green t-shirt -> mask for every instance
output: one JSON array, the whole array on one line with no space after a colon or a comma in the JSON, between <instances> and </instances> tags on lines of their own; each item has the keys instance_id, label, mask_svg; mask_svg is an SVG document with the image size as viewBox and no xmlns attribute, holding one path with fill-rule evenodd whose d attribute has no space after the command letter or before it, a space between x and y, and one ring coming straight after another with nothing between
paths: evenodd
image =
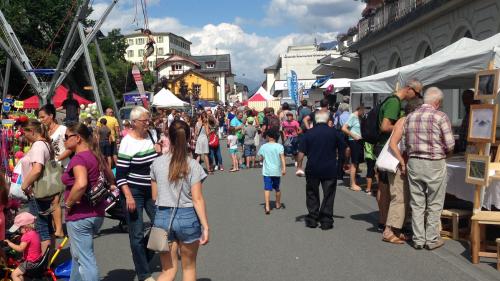
<instances>
[{"instance_id":1,"label":"green t-shirt","mask_svg":"<svg viewBox=\"0 0 500 281\"><path fill-rule=\"evenodd\" d=\"M374 146L373 144L366 142L364 142L364 153L365 159L366 159L376 160L376 158L373 150Z\"/></svg>"},{"instance_id":2,"label":"green t-shirt","mask_svg":"<svg viewBox=\"0 0 500 281\"><path fill-rule=\"evenodd\" d=\"M385 101L383 105L380 107L380 111L378 117L378 123L380 127L384 118L390 119L392 124L395 124L398 119L402 116L401 111L401 102L397 96L393 95ZM384 145L390 137L391 133L381 133L378 145Z\"/></svg>"}]
</instances>

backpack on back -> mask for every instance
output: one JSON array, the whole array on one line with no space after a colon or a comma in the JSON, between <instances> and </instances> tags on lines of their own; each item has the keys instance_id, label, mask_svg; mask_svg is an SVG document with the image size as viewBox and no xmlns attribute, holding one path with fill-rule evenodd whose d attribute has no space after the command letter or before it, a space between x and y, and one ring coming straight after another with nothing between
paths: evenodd
<instances>
[{"instance_id":1,"label":"backpack on back","mask_svg":"<svg viewBox=\"0 0 500 281\"><path fill-rule=\"evenodd\" d=\"M379 124L379 117L380 111L385 102L391 98L395 98L394 94L393 96L388 97L381 103L377 105L366 114L363 115L360 119L361 134L364 141L374 145L378 143L381 134ZM396 97L399 102L401 101Z\"/></svg>"}]
</instances>

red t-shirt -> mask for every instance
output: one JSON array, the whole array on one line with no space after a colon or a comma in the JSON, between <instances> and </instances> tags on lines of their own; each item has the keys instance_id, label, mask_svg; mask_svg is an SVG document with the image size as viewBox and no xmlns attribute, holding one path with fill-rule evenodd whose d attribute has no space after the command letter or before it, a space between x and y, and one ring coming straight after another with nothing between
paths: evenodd
<instances>
[{"instance_id":1,"label":"red t-shirt","mask_svg":"<svg viewBox=\"0 0 500 281\"><path fill-rule=\"evenodd\" d=\"M282 122L282 126L285 137L297 137L298 135L298 133L297 133L300 128L300 124L295 120L289 121L287 120Z\"/></svg>"},{"instance_id":2,"label":"red t-shirt","mask_svg":"<svg viewBox=\"0 0 500 281\"><path fill-rule=\"evenodd\" d=\"M31 230L23 234L21 238L21 242L26 242L27 246L24 251L23 256L24 260L28 261L29 262L36 262L40 258L42 254L41 247L41 243L40 238L38 234L35 230Z\"/></svg>"}]
</instances>

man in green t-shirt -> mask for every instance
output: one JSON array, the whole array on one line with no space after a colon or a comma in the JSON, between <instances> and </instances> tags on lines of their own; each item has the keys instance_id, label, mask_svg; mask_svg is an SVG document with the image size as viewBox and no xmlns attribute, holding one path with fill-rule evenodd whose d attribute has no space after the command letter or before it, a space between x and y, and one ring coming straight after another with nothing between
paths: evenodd
<instances>
[{"instance_id":1,"label":"man in green t-shirt","mask_svg":"<svg viewBox=\"0 0 500 281\"><path fill-rule=\"evenodd\" d=\"M378 122L381 135L377 144L374 149L375 155L378 157L385 144L389 139L395 124L401 116L401 102L405 100L409 100L417 97L422 98L421 93L423 87L420 81L416 80L411 80L406 83L404 87L397 91L392 97L388 98L380 108L378 116ZM387 172L379 171L379 178L377 199L379 208L379 229L384 229L390 202L389 180Z\"/></svg>"}]
</instances>

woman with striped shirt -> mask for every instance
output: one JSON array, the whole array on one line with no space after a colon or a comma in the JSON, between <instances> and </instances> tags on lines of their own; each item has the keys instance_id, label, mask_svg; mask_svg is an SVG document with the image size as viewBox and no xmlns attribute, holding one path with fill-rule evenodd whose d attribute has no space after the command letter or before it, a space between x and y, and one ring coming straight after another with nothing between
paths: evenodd
<instances>
[{"instance_id":1,"label":"woman with striped shirt","mask_svg":"<svg viewBox=\"0 0 500 281\"><path fill-rule=\"evenodd\" d=\"M144 234L143 211L145 210L150 220L154 222L155 206L152 197L150 171L150 166L161 150L156 144L158 140L154 130L149 130L150 112L143 107L137 106L132 109L130 116L132 128L127 135L121 141L119 150L116 175L117 181L117 186L121 188L124 205L127 209L126 218L129 229L129 238L136 272L139 280L152 280L145 246L147 242L144 238Z\"/></svg>"}]
</instances>

